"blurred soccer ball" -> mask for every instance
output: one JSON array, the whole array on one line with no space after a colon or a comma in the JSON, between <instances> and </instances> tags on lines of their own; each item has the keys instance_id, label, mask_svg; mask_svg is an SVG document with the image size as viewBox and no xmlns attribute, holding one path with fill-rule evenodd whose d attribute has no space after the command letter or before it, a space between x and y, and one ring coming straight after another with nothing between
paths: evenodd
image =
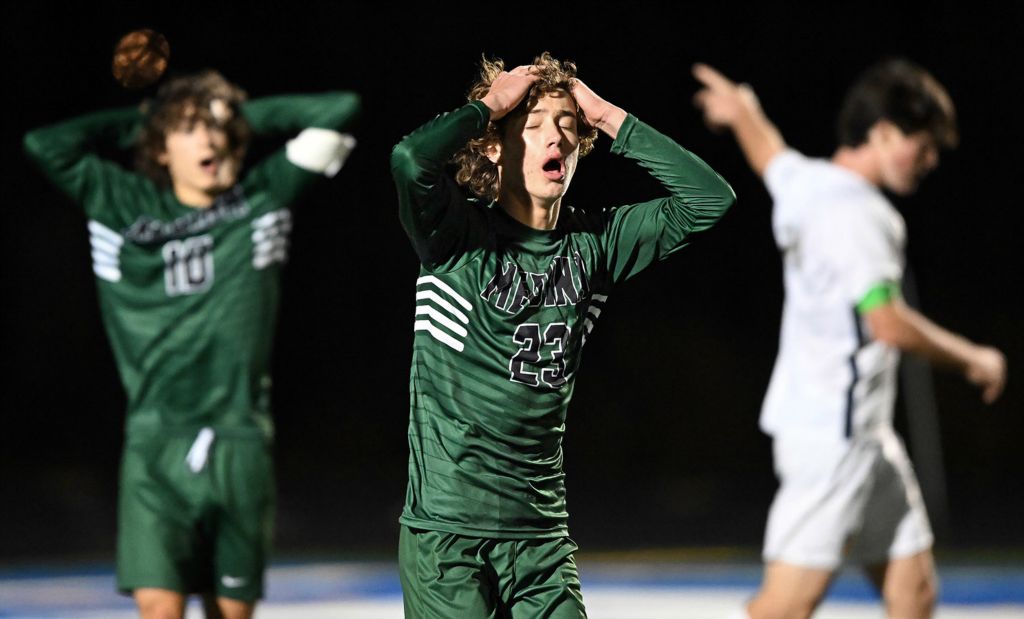
<instances>
[{"instance_id":1,"label":"blurred soccer ball","mask_svg":"<svg viewBox=\"0 0 1024 619\"><path fill-rule=\"evenodd\" d=\"M161 34L149 29L131 31L120 39L115 48L112 65L113 77L124 87L130 89L140 89L152 84L161 77L168 65L170 50L168 40Z\"/></svg>"}]
</instances>

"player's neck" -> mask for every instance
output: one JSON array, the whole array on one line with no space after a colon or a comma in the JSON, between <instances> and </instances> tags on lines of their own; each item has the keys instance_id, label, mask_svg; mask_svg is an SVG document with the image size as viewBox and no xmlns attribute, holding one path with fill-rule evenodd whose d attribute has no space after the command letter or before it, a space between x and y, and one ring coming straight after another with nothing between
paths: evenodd
<instances>
[{"instance_id":1,"label":"player's neck","mask_svg":"<svg viewBox=\"0 0 1024 619\"><path fill-rule=\"evenodd\" d=\"M208 208L213 205L218 194L212 194L187 184L172 182L173 191L177 200L184 205L192 208L203 209Z\"/></svg>"},{"instance_id":2,"label":"player's neck","mask_svg":"<svg viewBox=\"0 0 1024 619\"><path fill-rule=\"evenodd\" d=\"M524 191L507 191L503 189L499 191L498 205L515 220L531 228L539 230L552 230L556 227L560 210L561 197L549 202L540 200L531 196Z\"/></svg>"},{"instance_id":3,"label":"player's neck","mask_svg":"<svg viewBox=\"0 0 1024 619\"><path fill-rule=\"evenodd\" d=\"M876 151L866 144L857 147L841 146L837 149L832 158L832 162L836 165L852 171L877 187L881 187L881 166Z\"/></svg>"}]
</instances>

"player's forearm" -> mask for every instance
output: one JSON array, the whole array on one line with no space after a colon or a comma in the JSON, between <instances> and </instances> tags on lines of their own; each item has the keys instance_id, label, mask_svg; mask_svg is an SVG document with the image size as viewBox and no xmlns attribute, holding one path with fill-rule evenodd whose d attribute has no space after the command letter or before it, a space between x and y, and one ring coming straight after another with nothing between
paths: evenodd
<instances>
[{"instance_id":1,"label":"player's forearm","mask_svg":"<svg viewBox=\"0 0 1024 619\"><path fill-rule=\"evenodd\" d=\"M749 165L759 176L763 177L769 162L777 155L785 150L785 143L779 131L761 111L757 109L741 114L731 126L734 135Z\"/></svg>"},{"instance_id":2,"label":"player's forearm","mask_svg":"<svg viewBox=\"0 0 1024 619\"><path fill-rule=\"evenodd\" d=\"M76 183L75 172L78 163L87 156L94 156L97 147L107 142L125 150L132 148L142 115L134 108L120 108L92 113L56 124L31 131L24 136L23 144L26 152L54 182L66 189L68 185Z\"/></svg>"},{"instance_id":3,"label":"player's forearm","mask_svg":"<svg viewBox=\"0 0 1024 619\"><path fill-rule=\"evenodd\" d=\"M897 301L890 304L886 311L891 311L892 317L884 326L872 322L872 327L877 338L903 351L923 358L934 364L955 369L962 372L966 369L977 346L966 338L944 329L904 303Z\"/></svg>"},{"instance_id":4,"label":"player's forearm","mask_svg":"<svg viewBox=\"0 0 1024 619\"><path fill-rule=\"evenodd\" d=\"M618 133L628 116L626 111L616 106L609 104L604 114L598 120L595 124L595 127L613 139L617 138Z\"/></svg>"},{"instance_id":5,"label":"player's forearm","mask_svg":"<svg viewBox=\"0 0 1024 619\"><path fill-rule=\"evenodd\" d=\"M735 194L729 184L704 161L654 129L630 116L622 124L612 148L612 152L620 153L636 161L647 170L671 193L671 208L687 220L687 233L708 228L721 218L735 200Z\"/></svg>"},{"instance_id":6,"label":"player's forearm","mask_svg":"<svg viewBox=\"0 0 1024 619\"><path fill-rule=\"evenodd\" d=\"M254 134L261 135L295 133L307 128L317 128L343 131L349 128L357 117L361 108L361 100L359 95L353 92L340 91L314 94L284 95L260 98L244 103L242 107L242 113L248 122Z\"/></svg>"}]
</instances>

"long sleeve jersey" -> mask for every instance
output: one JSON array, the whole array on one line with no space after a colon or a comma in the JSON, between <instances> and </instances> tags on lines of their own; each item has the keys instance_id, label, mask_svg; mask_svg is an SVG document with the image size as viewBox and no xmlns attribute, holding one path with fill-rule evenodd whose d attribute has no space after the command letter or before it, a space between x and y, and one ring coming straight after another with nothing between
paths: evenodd
<instances>
[{"instance_id":1,"label":"long sleeve jersey","mask_svg":"<svg viewBox=\"0 0 1024 619\"><path fill-rule=\"evenodd\" d=\"M354 142L340 133L359 111L359 96L341 92L264 98L243 104L242 112L256 135L291 133L288 145L247 170L236 185L219 196L210 208L192 208L181 203L171 191L98 155L97 149L106 141L127 149L141 122L138 111L130 109L102 111L28 133L24 147L53 183L85 208L102 316L127 398L126 432L133 437L195 432L198 427L211 427L222 433L271 437L272 427L269 411L269 362L278 302L280 265L286 260L291 220L289 206L316 176L337 172Z\"/></svg>"},{"instance_id":2,"label":"long sleeve jersey","mask_svg":"<svg viewBox=\"0 0 1024 619\"><path fill-rule=\"evenodd\" d=\"M406 502L400 521L407 526L479 537L518 538L567 535L562 443L567 411L583 347L600 317L613 286L681 248L691 233L711 227L735 200L730 186L699 158L630 115L621 126L611 150L636 161L660 181L669 195L655 200L592 212L563 207L555 230L535 230L516 221L499 206L469 199L445 172L446 162L470 139L483 134L490 111L478 101L434 119L405 138L392 152L392 170L398 190L401 221L422 264L415 294L414 345L410 382L409 479Z\"/></svg>"}]
</instances>

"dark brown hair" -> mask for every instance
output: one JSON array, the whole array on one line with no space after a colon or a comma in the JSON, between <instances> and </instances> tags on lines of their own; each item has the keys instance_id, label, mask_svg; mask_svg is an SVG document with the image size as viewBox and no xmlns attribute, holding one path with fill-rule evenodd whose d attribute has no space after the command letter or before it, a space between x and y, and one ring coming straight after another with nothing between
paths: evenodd
<instances>
[{"instance_id":1,"label":"dark brown hair","mask_svg":"<svg viewBox=\"0 0 1024 619\"><path fill-rule=\"evenodd\" d=\"M926 131L940 147L954 148L958 141L955 109L949 95L940 83L922 67L905 59L891 59L868 68L848 91L838 119L838 137L841 145L855 147L864 143L872 126L880 120L888 120L906 134Z\"/></svg>"},{"instance_id":2,"label":"dark brown hair","mask_svg":"<svg viewBox=\"0 0 1024 619\"><path fill-rule=\"evenodd\" d=\"M516 109L497 121L489 122L485 133L481 137L470 140L454 157L457 168L456 179L459 184L467 187L476 195L484 199L495 200L498 194L498 167L488 159L487 155L491 146L500 143L508 119L523 113L536 103L539 98L554 91L563 91L572 97L572 87L576 77L576 65L570 61L560 61L552 57L547 51L534 59L533 63L538 69L539 80L532 86L528 94ZM480 100L487 94L493 82L505 67L501 59L490 60L482 58L479 79L471 88L467 98L471 101ZM597 136L597 129L586 123L585 118L577 104L577 123L579 139L579 152L581 157L589 153Z\"/></svg>"},{"instance_id":3,"label":"dark brown hair","mask_svg":"<svg viewBox=\"0 0 1024 619\"><path fill-rule=\"evenodd\" d=\"M142 110L145 121L137 139L135 162L137 169L161 186L169 186L171 180L166 166L159 163L158 157L166 151L166 135L184 126L189 127L199 121L204 121L208 126L223 129L227 135L231 157L240 162L244 157L250 137L249 126L240 112L240 107L247 97L245 91L228 81L215 70L206 70L195 74L175 77L162 85L154 98L143 103ZM217 118L214 101L222 101L228 113Z\"/></svg>"}]
</instances>

